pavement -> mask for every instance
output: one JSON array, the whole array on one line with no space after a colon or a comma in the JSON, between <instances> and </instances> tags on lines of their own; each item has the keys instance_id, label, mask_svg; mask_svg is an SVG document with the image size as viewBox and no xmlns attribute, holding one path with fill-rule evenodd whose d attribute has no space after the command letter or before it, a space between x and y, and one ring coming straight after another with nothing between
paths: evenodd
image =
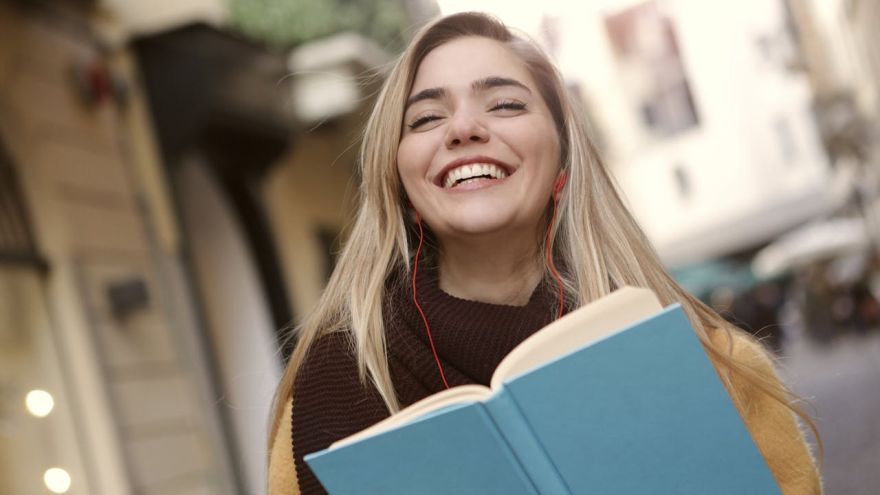
<instances>
[{"instance_id":1,"label":"pavement","mask_svg":"<svg viewBox=\"0 0 880 495\"><path fill-rule=\"evenodd\" d=\"M807 409L816 420L825 449L822 470L826 495L880 495L880 327L861 333L843 332L824 343L811 339L796 315L790 312L783 324L784 339L778 365L781 375L794 392L807 400Z\"/></svg>"}]
</instances>

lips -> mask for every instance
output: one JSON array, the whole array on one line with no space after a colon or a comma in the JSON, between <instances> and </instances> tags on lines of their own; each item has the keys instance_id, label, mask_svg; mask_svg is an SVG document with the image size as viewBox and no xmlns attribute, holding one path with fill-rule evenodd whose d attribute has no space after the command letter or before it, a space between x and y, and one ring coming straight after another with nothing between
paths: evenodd
<instances>
[{"instance_id":1,"label":"lips","mask_svg":"<svg viewBox=\"0 0 880 495\"><path fill-rule=\"evenodd\" d=\"M502 180L513 173L514 169L505 163L492 158L481 156L469 157L456 160L446 165L435 180L435 184L446 189L450 189L465 183L481 180Z\"/></svg>"}]
</instances>

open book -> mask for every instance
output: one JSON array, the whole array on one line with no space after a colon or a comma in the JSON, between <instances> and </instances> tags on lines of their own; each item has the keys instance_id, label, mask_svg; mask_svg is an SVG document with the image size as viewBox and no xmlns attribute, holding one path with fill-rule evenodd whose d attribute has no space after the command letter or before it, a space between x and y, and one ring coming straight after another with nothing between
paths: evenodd
<instances>
[{"instance_id":1,"label":"open book","mask_svg":"<svg viewBox=\"0 0 880 495\"><path fill-rule=\"evenodd\" d=\"M331 495L362 494L625 494L650 493L703 494L781 493L679 304L663 309L652 292L645 289L623 288L544 327L511 351L494 372L490 387L472 385L457 387L435 394L366 429L304 458Z\"/></svg>"}]
</instances>

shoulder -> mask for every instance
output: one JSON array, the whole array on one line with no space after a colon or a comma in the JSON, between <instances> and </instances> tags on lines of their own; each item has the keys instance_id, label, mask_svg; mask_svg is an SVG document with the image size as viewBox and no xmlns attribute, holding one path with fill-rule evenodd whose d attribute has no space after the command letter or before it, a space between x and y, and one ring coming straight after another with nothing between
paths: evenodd
<instances>
[{"instance_id":1,"label":"shoulder","mask_svg":"<svg viewBox=\"0 0 880 495\"><path fill-rule=\"evenodd\" d=\"M339 331L326 334L316 339L309 347L294 379L293 390L293 407L296 419L301 420L314 415L316 420L335 414L344 414L348 401L357 397L362 398L370 392L368 383L361 379L356 352L348 332Z\"/></svg>"},{"instance_id":2,"label":"shoulder","mask_svg":"<svg viewBox=\"0 0 880 495\"><path fill-rule=\"evenodd\" d=\"M302 493L316 493L320 488L320 484L303 460L306 454L327 448L333 442L359 431L388 416L387 408L378 393L369 381L361 379L356 355L348 332L332 332L317 338L309 347L293 381L293 386L281 421L288 430L284 431L280 428L275 438L286 438L287 452L280 452L286 457L278 469L288 470L291 451L295 472L294 476Z\"/></svg>"},{"instance_id":3,"label":"shoulder","mask_svg":"<svg viewBox=\"0 0 880 495\"><path fill-rule=\"evenodd\" d=\"M340 386L339 381L348 382L357 372L356 358L348 342L348 336L341 332L325 334L317 339L308 347L306 355L294 378L294 386L289 395L279 399L283 405L281 416L275 429L269 452L267 480L269 495L298 495L300 491L300 477L304 476L306 485L314 479L302 463L302 457L305 453L321 448L330 442L333 438L314 438L317 432L323 431L326 427L322 422L322 418L341 415L339 404L343 401L336 394L351 393L349 387ZM294 439L302 433L303 428L307 433L304 440L300 440L308 449L294 448ZM294 418L294 408L298 412Z\"/></svg>"},{"instance_id":4,"label":"shoulder","mask_svg":"<svg viewBox=\"0 0 880 495\"><path fill-rule=\"evenodd\" d=\"M712 329L708 334L718 356L710 356L741 415L754 436L758 433L763 433L763 426L770 420L782 420L794 415L788 404L788 393L777 373L773 360L767 350L754 338L742 331L734 329Z\"/></svg>"},{"instance_id":5,"label":"shoulder","mask_svg":"<svg viewBox=\"0 0 880 495\"><path fill-rule=\"evenodd\" d=\"M758 365L763 368L773 368L772 361L767 351L760 342L740 329L724 328L714 328L709 330L709 337L713 344L722 350L728 351L731 356L738 361L743 362L747 362L753 365Z\"/></svg>"},{"instance_id":6,"label":"shoulder","mask_svg":"<svg viewBox=\"0 0 880 495\"><path fill-rule=\"evenodd\" d=\"M310 346L294 378L292 390L292 424L294 433L314 435L318 446L332 442L363 428L387 415L387 408L369 378L361 374L357 357L348 332L333 332L320 337Z\"/></svg>"},{"instance_id":7,"label":"shoulder","mask_svg":"<svg viewBox=\"0 0 880 495\"><path fill-rule=\"evenodd\" d=\"M323 335L311 343L295 375L293 384L294 412L303 412L298 406L308 403L312 405L322 404L321 413L328 413L324 408L331 404L335 404L341 407L347 402L347 398L361 397L370 392L369 381L361 378L357 355L350 334L344 330Z\"/></svg>"},{"instance_id":8,"label":"shoulder","mask_svg":"<svg viewBox=\"0 0 880 495\"><path fill-rule=\"evenodd\" d=\"M307 485L313 478L302 462L303 455L329 443L331 439L314 437L315 433L307 434L305 441L294 442L303 429L307 431L320 431L323 427L321 419L329 414L339 414L338 407L333 411L327 411L328 407L338 406L341 398L332 396L343 388L338 385L339 379L348 381L350 376L357 373L356 359L350 349L347 336L340 333L330 333L317 338L308 348L306 354L293 379L294 383L289 395L277 399L284 405L272 438L268 457L267 495L297 495L301 492L300 477L304 475ZM309 447L304 453L303 444ZM298 412L294 419L294 408ZM299 444L297 450L293 448L295 444Z\"/></svg>"},{"instance_id":9,"label":"shoulder","mask_svg":"<svg viewBox=\"0 0 880 495\"><path fill-rule=\"evenodd\" d=\"M766 381L770 385L777 387L781 384L779 380L773 358L767 349L756 339L742 330L731 328L715 328L708 331L709 338L716 350L724 356L735 362L745 366L752 372L759 381ZM731 382L739 389L747 388L751 389L750 385L757 385L751 380L743 380L741 376L734 374L731 378ZM729 368L722 359L710 354L716 367L722 374L726 374Z\"/></svg>"},{"instance_id":10,"label":"shoulder","mask_svg":"<svg viewBox=\"0 0 880 495\"><path fill-rule=\"evenodd\" d=\"M729 365L715 355L712 359L756 445L762 453L784 494L821 494L821 487L814 459L791 404L790 395L777 374L773 358L760 342L741 330L729 329L714 329L709 332L709 338L718 352L746 370L733 371Z\"/></svg>"},{"instance_id":11,"label":"shoulder","mask_svg":"<svg viewBox=\"0 0 880 495\"><path fill-rule=\"evenodd\" d=\"M270 495L295 495L299 493L296 471L294 463L292 444L292 430L291 426L292 418L292 401L288 399L285 404L280 422L272 441L269 453L267 480L268 487L266 492Z\"/></svg>"},{"instance_id":12,"label":"shoulder","mask_svg":"<svg viewBox=\"0 0 880 495\"><path fill-rule=\"evenodd\" d=\"M329 366L340 365L356 365L356 354L352 340L349 333L345 331L338 331L325 334L317 338L310 346L300 369L300 374L315 368L325 368Z\"/></svg>"},{"instance_id":13,"label":"shoulder","mask_svg":"<svg viewBox=\"0 0 880 495\"><path fill-rule=\"evenodd\" d=\"M755 416L766 414L767 410L784 412L786 416L794 413L786 404L790 403L790 394L778 375L774 357L758 340L741 330L734 328L718 328L709 331L709 337L716 350L723 358L709 354L713 362L734 401L746 421ZM731 361L740 368L735 370L730 366Z\"/></svg>"}]
</instances>

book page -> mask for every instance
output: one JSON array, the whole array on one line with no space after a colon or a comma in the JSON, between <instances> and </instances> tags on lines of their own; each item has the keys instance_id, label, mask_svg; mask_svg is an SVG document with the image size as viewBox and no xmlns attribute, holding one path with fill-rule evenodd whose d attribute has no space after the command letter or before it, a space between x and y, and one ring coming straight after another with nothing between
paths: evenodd
<instances>
[{"instance_id":1,"label":"book page","mask_svg":"<svg viewBox=\"0 0 880 495\"><path fill-rule=\"evenodd\" d=\"M597 342L661 311L662 307L654 293L648 289L629 287L623 287L608 295L584 306L566 315L543 328L522 342L503 359L494 372L491 382L491 388L497 390L505 380L517 376L582 347Z\"/></svg>"},{"instance_id":2,"label":"book page","mask_svg":"<svg viewBox=\"0 0 880 495\"><path fill-rule=\"evenodd\" d=\"M331 448L341 447L385 431L391 430L408 422L428 414L432 411L458 404L463 404L482 401L490 396L492 392L490 388L480 385L465 385L451 388L425 398L415 403L393 415L355 434L331 444Z\"/></svg>"}]
</instances>

